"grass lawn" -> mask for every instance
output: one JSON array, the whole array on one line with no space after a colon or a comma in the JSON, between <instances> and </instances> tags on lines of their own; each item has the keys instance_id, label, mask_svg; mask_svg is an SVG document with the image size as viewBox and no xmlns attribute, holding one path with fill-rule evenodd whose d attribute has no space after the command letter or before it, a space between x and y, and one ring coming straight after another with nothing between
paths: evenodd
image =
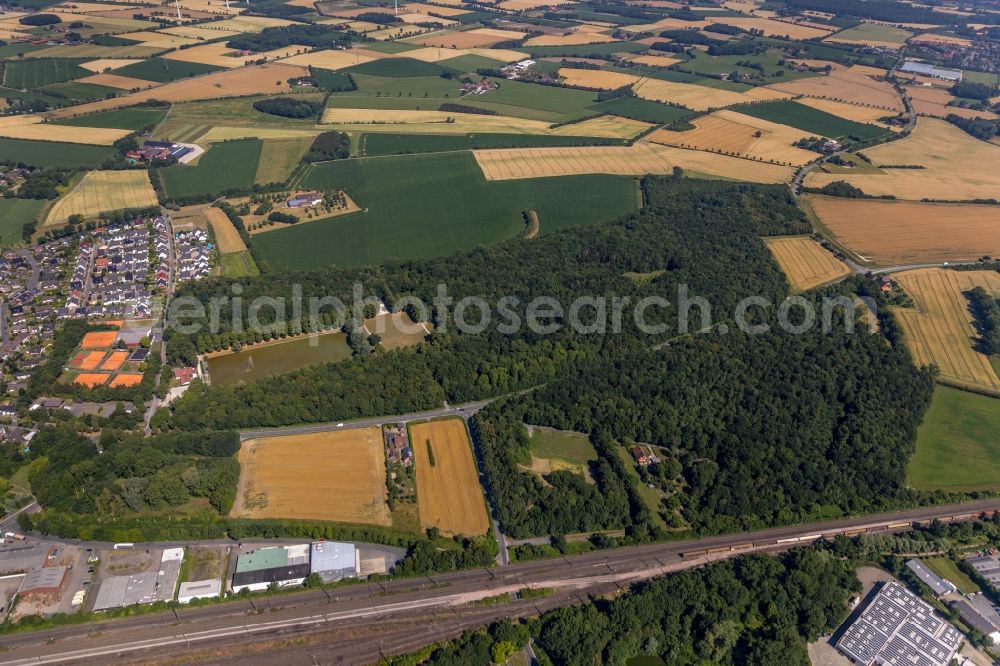
<instances>
[{"instance_id":1,"label":"grass lawn","mask_svg":"<svg viewBox=\"0 0 1000 666\"><path fill-rule=\"evenodd\" d=\"M692 117L696 114L688 109L668 105L636 97L622 97L610 101L598 103L590 107L593 111L603 112L636 120L658 124L663 123L673 123L677 121Z\"/></svg>"},{"instance_id":2,"label":"grass lawn","mask_svg":"<svg viewBox=\"0 0 1000 666\"><path fill-rule=\"evenodd\" d=\"M148 81L164 83L180 79L221 70L223 67L200 63L187 62L162 58L153 58L125 66L114 71L114 74Z\"/></svg>"},{"instance_id":3,"label":"grass lawn","mask_svg":"<svg viewBox=\"0 0 1000 666\"><path fill-rule=\"evenodd\" d=\"M531 451L537 458L554 458L566 461L575 465L584 465L591 461L596 461L598 457L596 452L586 435L570 432L553 430L533 427L530 442Z\"/></svg>"},{"instance_id":4,"label":"grass lawn","mask_svg":"<svg viewBox=\"0 0 1000 666\"><path fill-rule=\"evenodd\" d=\"M962 594L971 594L980 592L979 586L966 574L960 570L956 562L949 557L941 556L921 559L935 574L946 579L956 585Z\"/></svg>"},{"instance_id":5,"label":"grass lawn","mask_svg":"<svg viewBox=\"0 0 1000 666\"><path fill-rule=\"evenodd\" d=\"M114 148L109 146L96 146L92 145L0 138L0 156L5 160L40 167L93 167L100 164L114 153Z\"/></svg>"},{"instance_id":6,"label":"grass lawn","mask_svg":"<svg viewBox=\"0 0 1000 666\"><path fill-rule=\"evenodd\" d=\"M944 386L937 386L931 405L918 432L915 452L909 463L907 477L908 484L918 490L944 490L950 492L968 492L1000 488L1000 399L983 396Z\"/></svg>"},{"instance_id":7,"label":"grass lawn","mask_svg":"<svg viewBox=\"0 0 1000 666\"><path fill-rule=\"evenodd\" d=\"M248 251L238 252L226 253L220 255L220 264L222 276L228 278L251 277L261 274L250 252Z\"/></svg>"},{"instance_id":8,"label":"grass lawn","mask_svg":"<svg viewBox=\"0 0 1000 666\"><path fill-rule=\"evenodd\" d=\"M103 112L81 117L53 121L53 124L100 128L114 128L136 130L145 127L158 125L166 114L169 107L162 107L156 108L150 107L136 106L117 110Z\"/></svg>"},{"instance_id":9,"label":"grass lawn","mask_svg":"<svg viewBox=\"0 0 1000 666\"><path fill-rule=\"evenodd\" d=\"M982 83L993 85L1000 83L1000 75L992 72L981 72L968 70L964 70L963 75L963 79L967 81Z\"/></svg>"},{"instance_id":10,"label":"grass lawn","mask_svg":"<svg viewBox=\"0 0 1000 666\"><path fill-rule=\"evenodd\" d=\"M30 59L5 62L4 69L3 85L21 89L33 89L56 83L65 82L91 75L91 72L79 66L83 59L65 58L47 58L43 59Z\"/></svg>"},{"instance_id":11,"label":"grass lawn","mask_svg":"<svg viewBox=\"0 0 1000 666\"><path fill-rule=\"evenodd\" d=\"M366 156L379 156L401 154L467 150L481 148L534 147L597 145L618 145L624 142L618 140L592 137L554 136L510 134L476 134L454 135L412 134L395 134L374 132L363 134L359 146L359 154Z\"/></svg>"},{"instance_id":12,"label":"grass lawn","mask_svg":"<svg viewBox=\"0 0 1000 666\"><path fill-rule=\"evenodd\" d=\"M213 145L200 159L196 167L179 165L160 169L159 173L168 196L175 197L220 194L230 189L250 187L254 183L263 143L258 139L226 142Z\"/></svg>"},{"instance_id":13,"label":"grass lawn","mask_svg":"<svg viewBox=\"0 0 1000 666\"><path fill-rule=\"evenodd\" d=\"M889 134L889 131L881 127L854 122L792 101L777 101L740 106L737 110L741 113L765 120L786 125L829 138L838 138L852 136L864 140Z\"/></svg>"},{"instance_id":14,"label":"grass lawn","mask_svg":"<svg viewBox=\"0 0 1000 666\"><path fill-rule=\"evenodd\" d=\"M634 179L601 175L486 182L471 152L453 152L424 155L410 155L343 160L316 164L300 183L303 188L342 188L364 209L360 212L263 234L254 239L256 257L268 263L261 270L286 270L331 265L356 266L377 264L389 258L422 258L440 256L517 236L524 229L522 211L537 210L543 233L615 218L637 207Z\"/></svg>"},{"instance_id":15,"label":"grass lawn","mask_svg":"<svg viewBox=\"0 0 1000 666\"><path fill-rule=\"evenodd\" d=\"M26 199L0 199L0 246L6 246L22 241L22 227L35 219L46 203L44 200Z\"/></svg>"}]
</instances>

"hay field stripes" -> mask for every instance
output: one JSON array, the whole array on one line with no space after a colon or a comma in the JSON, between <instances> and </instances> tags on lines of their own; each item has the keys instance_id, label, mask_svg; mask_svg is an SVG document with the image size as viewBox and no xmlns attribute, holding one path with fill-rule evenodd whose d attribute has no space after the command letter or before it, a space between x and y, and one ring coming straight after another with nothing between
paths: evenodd
<instances>
[{"instance_id":1,"label":"hay field stripes","mask_svg":"<svg viewBox=\"0 0 1000 666\"><path fill-rule=\"evenodd\" d=\"M314 139L312 135L298 137L269 139L263 142L262 150L255 177L255 183L266 184L276 182L285 182L299 163L302 157L312 144Z\"/></svg>"},{"instance_id":2,"label":"hay field stripes","mask_svg":"<svg viewBox=\"0 0 1000 666\"><path fill-rule=\"evenodd\" d=\"M415 458L417 497L421 527L436 527L446 534L480 535L486 533L490 525L486 509L485 500L465 423L462 419L447 419L409 425L410 442Z\"/></svg>"},{"instance_id":3,"label":"hay field stripes","mask_svg":"<svg viewBox=\"0 0 1000 666\"><path fill-rule=\"evenodd\" d=\"M850 274L851 269L817 242L808 236L766 238L765 242L795 291L804 291L833 282Z\"/></svg>"},{"instance_id":4,"label":"hay field stripes","mask_svg":"<svg viewBox=\"0 0 1000 666\"><path fill-rule=\"evenodd\" d=\"M243 442L238 457L241 469L236 501L231 512L231 517L303 519L389 526L392 518L386 500L384 447L380 427L341 431L259 438Z\"/></svg>"},{"instance_id":5,"label":"hay field stripes","mask_svg":"<svg viewBox=\"0 0 1000 666\"><path fill-rule=\"evenodd\" d=\"M807 195L801 200L840 242L867 261L883 266L975 260L983 256L1000 256L1000 207L987 205L942 204L918 202L851 199Z\"/></svg>"},{"instance_id":6,"label":"hay field stripes","mask_svg":"<svg viewBox=\"0 0 1000 666\"><path fill-rule=\"evenodd\" d=\"M940 370L942 379L960 385L1000 392L1000 381L987 356L975 350L974 343L976 336L968 301L963 292L979 286L996 296L1000 296L1000 275L992 271L955 271L933 268L908 271L895 274L894 278L913 299L916 308L900 308L893 310L904 331L906 343L918 365L936 364Z\"/></svg>"},{"instance_id":7,"label":"hay field stripes","mask_svg":"<svg viewBox=\"0 0 1000 666\"><path fill-rule=\"evenodd\" d=\"M764 88L796 95L803 95L863 106L874 107L899 113L904 111L902 100L891 85L883 81L876 81L860 70L856 71L848 70L833 70L830 75L799 79L795 81L772 84Z\"/></svg>"},{"instance_id":8,"label":"hay field stripes","mask_svg":"<svg viewBox=\"0 0 1000 666\"><path fill-rule=\"evenodd\" d=\"M545 148L493 149L472 151L487 180L500 180L600 173L618 175L670 174L675 166L701 173L758 183L780 183L790 181L793 168L705 152L642 142L630 146Z\"/></svg>"},{"instance_id":9,"label":"hay field stripes","mask_svg":"<svg viewBox=\"0 0 1000 666\"><path fill-rule=\"evenodd\" d=\"M117 75L110 73L100 73L80 79L78 82L104 86L125 90L139 89L151 87L157 84L152 82L135 78Z\"/></svg>"},{"instance_id":10,"label":"hay field stripes","mask_svg":"<svg viewBox=\"0 0 1000 666\"><path fill-rule=\"evenodd\" d=\"M146 171L92 171L86 173L78 185L56 202L47 215L43 228L63 224L72 214L81 214L88 218L96 216L100 212L131 208L143 208L157 205L158 201Z\"/></svg>"},{"instance_id":11,"label":"hay field stripes","mask_svg":"<svg viewBox=\"0 0 1000 666\"><path fill-rule=\"evenodd\" d=\"M166 101L189 101L261 94L290 92L287 80L308 76L309 70L303 67L274 63L220 71L163 84L139 92L110 99L54 110L43 115L52 119L67 118L77 115L131 106L152 99L160 99Z\"/></svg>"},{"instance_id":12,"label":"hay field stripes","mask_svg":"<svg viewBox=\"0 0 1000 666\"><path fill-rule=\"evenodd\" d=\"M810 134L794 128L731 111L724 110L692 121L697 129L685 131L657 130L646 138L650 142L735 155L740 157L763 160L770 163L800 166L817 159L816 153L796 147L792 144Z\"/></svg>"},{"instance_id":13,"label":"hay field stripes","mask_svg":"<svg viewBox=\"0 0 1000 666\"><path fill-rule=\"evenodd\" d=\"M81 63L80 66L96 74L101 73L108 69L114 70L129 65L141 62L141 59L113 58L103 58Z\"/></svg>"},{"instance_id":14,"label":"hay field stripes","mask_svg":"<svg viewBox=\"0 0 1000 666\"><path fill-rule=\"evenodd\" d=\"M349 50L324 50L295 55L281 60L285 64L307 66L312 66L328 70L337 70L375 60L375 57L360 53L356 48Z\"/></svg>"},{"instance_id":15,"label":"hay field stripes","mask_svg":"<svg viewBox=\"0 0 1000 666\"><path fill-rule=\"evenodd\" d=\"M210 207L205 209L203 213L213 230L220 253L243 252L247 249L242 238L226 214L219 208Z\"/></svg>"},{"instance_id":16,"label":"hay field stripes","mask_svg":"<svg viewBox=\"0 0 1000 666\"><path fill-rule=\"evenodd\" d=\"M0 137L19 139L110 146L117 140L129 134L130 130L107 128L82 128L65 125L42 124L42 117L29 115L9 116L0 118ZM79 109L79 106L69 108Z\"/></svg>"},{"instance_id":17,"label":"hay field stripes","mask_svg":"<svg viewBox=\"0 0 1000 666\"><path fill-rule=\"evenodd\" d=\"M886 116L885 110L872 107L866 107L824 99L812 97L802 97L795 100L797 103L817 109L844 119L867 124L874 124L898 132L901 128L881 122L879 119Z\"/></svg>"},{"instance_id":18,"label":"hay field stripes","mask_svg":"<svg viewBox=\"0 0 1000 666\"><path fill-rule=\"evenodd\" d=\"M996 198L1000 187L1000 146L977 140L946 121L932 118L919 118L911 136L863 150L875 165L922 165L924 169L885 169L880 173L837 174L812 172L806 178L804 184L808 187L821 187L834 181L843 180L871 195L891 195L901 199L918 201L924 199L955 201Z\"/></svg>"}]
</instances>

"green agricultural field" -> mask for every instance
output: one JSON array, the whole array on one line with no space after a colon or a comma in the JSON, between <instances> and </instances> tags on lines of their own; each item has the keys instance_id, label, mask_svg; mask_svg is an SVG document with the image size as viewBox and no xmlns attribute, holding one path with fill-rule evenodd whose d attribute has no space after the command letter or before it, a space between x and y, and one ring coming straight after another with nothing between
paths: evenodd
<instances>
[{"instance_id":1,"label":"green agricultural field","mask_svg":"<svg viewBox=\"0 0 1000 666\"><path fill-rule=\"evenodd\" d=\"M529 441L532 454L539 458L559 459L575 465L585 465L591 461L596 461L598 457L597 453L586 435L570 432L538 428L532 428L532 434Z\"/></svg>"},{"instance_id":2,"label":"green agricultural field","mask_svg":"<svg viewBox=\"0 0 1000 666\"><path fill-rule=\"evenodd\" d=\"M24 199L0 199L0 246L7 246L22 241L22 229L24 225L35 220L46 203L44 200Z\"/></svg>"},{"instance_id":3,"label":"green agricultural field","mask_svg":"<svg viewBox=\"0 0 1000 666\"><path fill-rule=\"evenodd\" d=\"M438 76L447 69L439 65L401 56L370 61L342 70L354 75L358 74L371 76L401 78L414 77L427 77Z\"/></svg>"},{"instance_id":4,"label":"green agricultural field","mask_svg":"<svg viewBox=\"0 0 1000 666\"><path fill-rule=\"evenodd\" d=\"M428 76L394 77L355 73L351 75L358 87L357 91L350 91L338 93L330 97L357 96L370 96L396 98L455 98L461 94L461 85L457 80L447 79L434 75Z\"/></svg>"},{"instance_id":5,"label":"green agricultural field","mask_svg":"<svg viewBox=\"0 0 1000 666\"><path fill-rule=\"evenodd\" d=\"M495 111L501 115L553 122L564 122L594 114L590 107L598 100L595 92L498 79L492 79L500 84L500 88L481 95L471 95L463 97L458 103L478 108Z\"/></svg>"},{"instance_id":6,"label":"green agricultural field","mask_svg":"<svg viewBox=\"0 0 1000 666\"><path fill-rule=\"evenodd\" d=\"M663 123L668 124L693 117L696 113L688 109L664 104L636 97L623 97L593 105L589 108L596 112L602 112L641 121L659 124Z\"/></svg>"},{"instance_id":7,"label":"green agricultural field","mask_svg":"<svg viewBox=\"0 0 1000 666\"><path fill-rule=\"evenodd\" d=\"M466 55L441 61L439 64L444 67L462 72L473 73L480 69L494 69L503 65L501 61L494 60L486 57L474 55Z\"/></svg>"},{"instance_id":8,"label":"green agricultural field","mask_svg":"<svg viewBox=\"0 0 1000 666\"><path fill-rule=\"evenodd\" d=\"M118 75L149 81L163 83L217 71L224 68L208 64L187 62L162 58L152 58L117 69L114 73Z\"/></svg>"},{"instance_id":9,"label":"green agricultural field","mask_svg":"<svg viewBox=\"0 0 1000 666\"><path fill-rule=\"evenodd\" d=\"M115 148L104 146L0 138L0 159L32 166L45 167L96 167L113 155Z\"/></svg>"},{"instance_id":10,"label":"green agricultural field","mask_svg":"<svg viewBox=\"0 0 1000 666\"><path fill-rule=\"evenodd\" d=\"M164 189L169 197L185 197L221 194L228 190L247 188L253 185L255 178L263 144L259 139L226 142L213 145L199 160L197 166L176 165L159 170Z\"/></svg>"},{"instance_id":11,"label":"green agricultural field","mask_svg":"<svg viewBox=\"0 0 1000 666\"><path fill-rule=\"evenodd\" d=\"M682 83L689 83L711 88L740 92L744 92L753 88L750 84L741 83L667 69L660 69L648 74L650 78ZM617 68L609 68L609 70L635 74L628 70Z\"/></svg>"},{"instance_id":12,"label":"green agricultural field","mask_svg":"<svg viewBox=\"0 0 1000 666\"><path fill-rule=\"evenodd\" d=\"M222 254L220 256L220 265L222 276L229 278L252 277L260 274L259 269L250 252L247 251Z\"/></svg>"},{"instance_id":13,"label":"green agricultural field","mask_svg":"<svg viewBox=\"0 0 1000 666\"><path fill-rule=\"evenodd\" d=\"M1000 399L975 394L944 386L937 386L931 405L918 432L915 452L909 463L907 477L909 485L918 490L956 492L973 492L979 490L994 490L1000 488Z\"/></svg>"},{"instance_id":14,"label":"green agricultural field","mask_svg":"<svg viewBox=\"0 0 1000 666\"><path fill-rule=\"evenodd\" d=\"M446 255L456 251L515 237L524 230L523 210L535 210L539 216L542 233L614 218L635 210L638 204L634 179L601 175L487 182L470 152L459 152L343 160L316 164L300 183L303 188L344 188L364 211L259 235L254 240L254 249L263 269L276 271L333 265L346 266L374 265L391 257L420 258Z\"/></svg>"},{"instance_id":15,"label":"green agricultural field","mask_svg":"<svg viewBox=\"0 0 1000 666\"><path fill-rule=\"evenodd\" d=\"M419 49L424 47L418 45L410 44L399 41L373 41L365 44L365 49L379 53L396 54Z\"/></svg>"},{"instance_id":16,"label":"green agricultural field","mask_svg":"<svg viewBox=\"0 0 1000 666\"><path fill-rule=\"evenodd\" d=\"M43 92L55 92L75 101L81 101L98 100L116 96L122 92L119 89L93 84L78 82L64 82L66 83L53 84L42 89Z\"/></svg>"},{"instance_id":17,"label":"green agricultural field","mask_svg":"<svg viewBox=\"0 0 1000 666\"><path fill-rule=\"evenodd\" d=\"M0 59L9 58L14 58L29 54L33 51L45 48L43 45L36 45L14 42L16 43L7 43L0 46Z\"/></svg>"},{"instance_id":18,"label":"green agricultural field","mask_svg":"<svg viewBox=\"0 0 1000 666\"><path fill-rule=\"evenodd\" d=\"M981 72L968 70L964 70L963 75L964 80L968 81L993 85L1000 83L1000 75L990 72Z\"/></svg>"},{"instance_id":19,"label":"green agricultural field","mask_svg":"<svg viewBox=\"0 0 1000 666\"><path fill-rule=\"evenodd\" d=\"M310 76L316 86L322 90L329 91L345 91L354 89L356 85L352 78L348 73L341 71L334 71L314 67L310 67Z\"/></svg>"},{"instance_id":20,"label":"green agricultural field","mask_svg":"<svg viewBox=\"0 0 1000 666\"><path fill-rule=\"evenodd\" d=\"M525 135L513 134L470 134L462 135L400 134L380 133L376 132L361 135L358 152L363 157L465 150L484 148L547 147L555 146L620 145L623 141L590 137Z\"/></svg>"},{"instance_id":21,"label":"green agricultural field","mask_svg":"<svg viewBox=\"0 0 1000 666\"><path fill-rule=\"evenodd\" d=\"M18 89L35 89L51 84L65 82L91 75L91 72L78 65L86 60L71 58L48 58L44 59L30 59L4 62L4 72L3 85Z\"/></svg>"},{"instance_id":22,"label":"green agricultural field","mask_svg":"<svg viewBox=\"0 0 1000 666\"><path fill-rule=\"evenodd\" d=\"M523 47L524 51L530 51L531 57L535 59L554 56L573 57L605 56L615 53L639 53L648 49L646 45L630 42L609 42L595 44L571 46L545 46Z\"/></svg>"},{"instance_id":23,"label":"green agricultural field","mask_svg":"<svg viewBox=\"0 0 1000 666\"><path fill-rule=\"evenodd\" d=\"M745 55L715 56L693 49L693 57L685 63L679 66L686 70L702 74L729 74L735 71L745 75L754 76L762 75L767 79L766 83L772 83L780 80L787 81L819 75L812 72L797 72L786 68L779 64L785 57L784 51L777 49L772 49L760 54ZM747 66L737 63L747 63L760 65L762 70Z\"/></svg>"},{"instance_id":24,"label":"green agricultural field","mask_svg":"<svg viewBox=\"0 0 1000 666\"><path fill-rule=\"evenodd\" d=\"M910 32L891 26L872 23L861 23L855 27L836 33L829 38L834 41L848 41L852 42L873 41L895 44L902 44L914 34Z\"/></svg>"},{"instance_id":25,"label":"green agricultural field","mask_svg":"<svg viewBox=\"0 0 1000 666\"><path fill-rule=\"evenodd\" d=\"M885 135L890 132L882 127L854 122L792 101L775 101L741 106L736 109L741 113L765 120L786 125L821 136L829 138L856 137L862 141Z\"/></svg>"},{"instance_id":26,"label":"green agricultural field","mask_svg":"<svg viewBox=\"0 0 1000 666\"><path fill-rule=\"evenodd\" d=\"M962 594L974 594L981 591L979 587L967 574L960 570L956 562L949 557L943 556L938 557L924 558L921 560L935 573L939 576L946 579L956 585Z\"/></svg>"},{"instance_id":27,"label":"green agricultural field","mask_svg":"<svg viewBox=\"0 0 1000 666\"><path fill-rule=\"evenodd\" d=\"M213 127L230 126L251 128L256 127L286 127L300 129L314 129L314 119L292 119L257 111L253 107L254 102L268 97L254 97L178 103L174 104L169 113L157 129L156 138L168 138L180 141L199 137ZM322 93L296 95L296 99L315 101L322 101ZM248 130L247 134L253 137L254 131Z\"/></svg>"},{"instance_id":28,"label":"green agricultural field","mask_svg":"<svg viewBox=\"0 0 1000 666\"><path fill-rule=\"evenodd\" d=\"M155 126L159 124L167 113L168 107L155 108L151 107L136 106L117 110L98 113L80 117L53 121L54 124L99 128L114 128L136 130L145 127Z\"/></svg>"}]
</instances>

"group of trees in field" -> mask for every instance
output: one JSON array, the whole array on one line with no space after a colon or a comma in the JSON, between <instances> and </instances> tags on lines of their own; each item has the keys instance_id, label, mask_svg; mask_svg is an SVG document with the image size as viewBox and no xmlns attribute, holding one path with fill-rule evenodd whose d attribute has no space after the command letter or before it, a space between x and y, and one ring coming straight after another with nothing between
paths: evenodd
<instances>
[{"instance_id":1,"label":"group of trees in field","mask_svg":"<svg viewBox=\"0 0 1000 666\"><path fill-rule=\"evenodd\" d=\"M314 118L323 111L323 102L298 99L287 96L256 101L252 104L254 109L263 113L294 119Z\"/></svg>"},{"instance_id":2,"label":"group of trees in field","mask_svg":"<svg viewBox=\"0 0 1000 666\"><path fill-rule=\"evenodd\" d=\"M350 138L346 133L337 131L328 131L317 135L309 149L302 158L304 162L315 162L339 159L347 159L350 155Z\"/></svg>"},{"instance_id":3,"label":"group of trees in field","mask_svg":"<svg viewBox=\"0 0 1000 666\"><path fill-rule=\"evenodd\" d=\"M954 114L947 114L946 120L976 138L985 141L989 141L994 137L1000 135L1000 121L984 118L968 118Z\"/></svg>"},{"instance_id":4,"label":"group of trees in field","mask_svg":"<svg viewBox=\"0 0 1000 666\"><path fill-rule=\"evenodd\" d=\"M1000 354L1000 301L982 287L976 287L966 294L970 302L971 309L974 313L977 327L980 337L980 344L985 354Z\"/></svg>"},{"instance_id":5,"label":"group of trees in field","mask_svg":"<svg viewBox=\"0 0 1000 666\"><path fill-rule=\"evenodd\" d=\"M348 44L352 41L352 36L327 25L317 24L293 24L286 26L266 28L259 33L242 35L227 42L227 46L235 49L256 52L264 52L295 45L317 48Z\"/></svg>"}]
</instances>

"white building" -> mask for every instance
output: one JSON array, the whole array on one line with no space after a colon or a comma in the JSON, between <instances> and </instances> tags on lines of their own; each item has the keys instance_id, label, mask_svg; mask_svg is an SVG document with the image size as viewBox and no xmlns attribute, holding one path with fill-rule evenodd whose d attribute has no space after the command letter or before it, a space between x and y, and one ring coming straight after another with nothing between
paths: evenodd
<instances>
[{"instance_id":1,"label":"white building","mask_svg":"<svg viewBox=\"0 0 1000 666\"><path fill-rule=\"evenodd\" d=\"M190 603L193 599L214 598L219 597L221 592L221 581L217 579L206 580L187 582L181 583L177 599L178 603Z\"/></svg>"}]
</instances>

